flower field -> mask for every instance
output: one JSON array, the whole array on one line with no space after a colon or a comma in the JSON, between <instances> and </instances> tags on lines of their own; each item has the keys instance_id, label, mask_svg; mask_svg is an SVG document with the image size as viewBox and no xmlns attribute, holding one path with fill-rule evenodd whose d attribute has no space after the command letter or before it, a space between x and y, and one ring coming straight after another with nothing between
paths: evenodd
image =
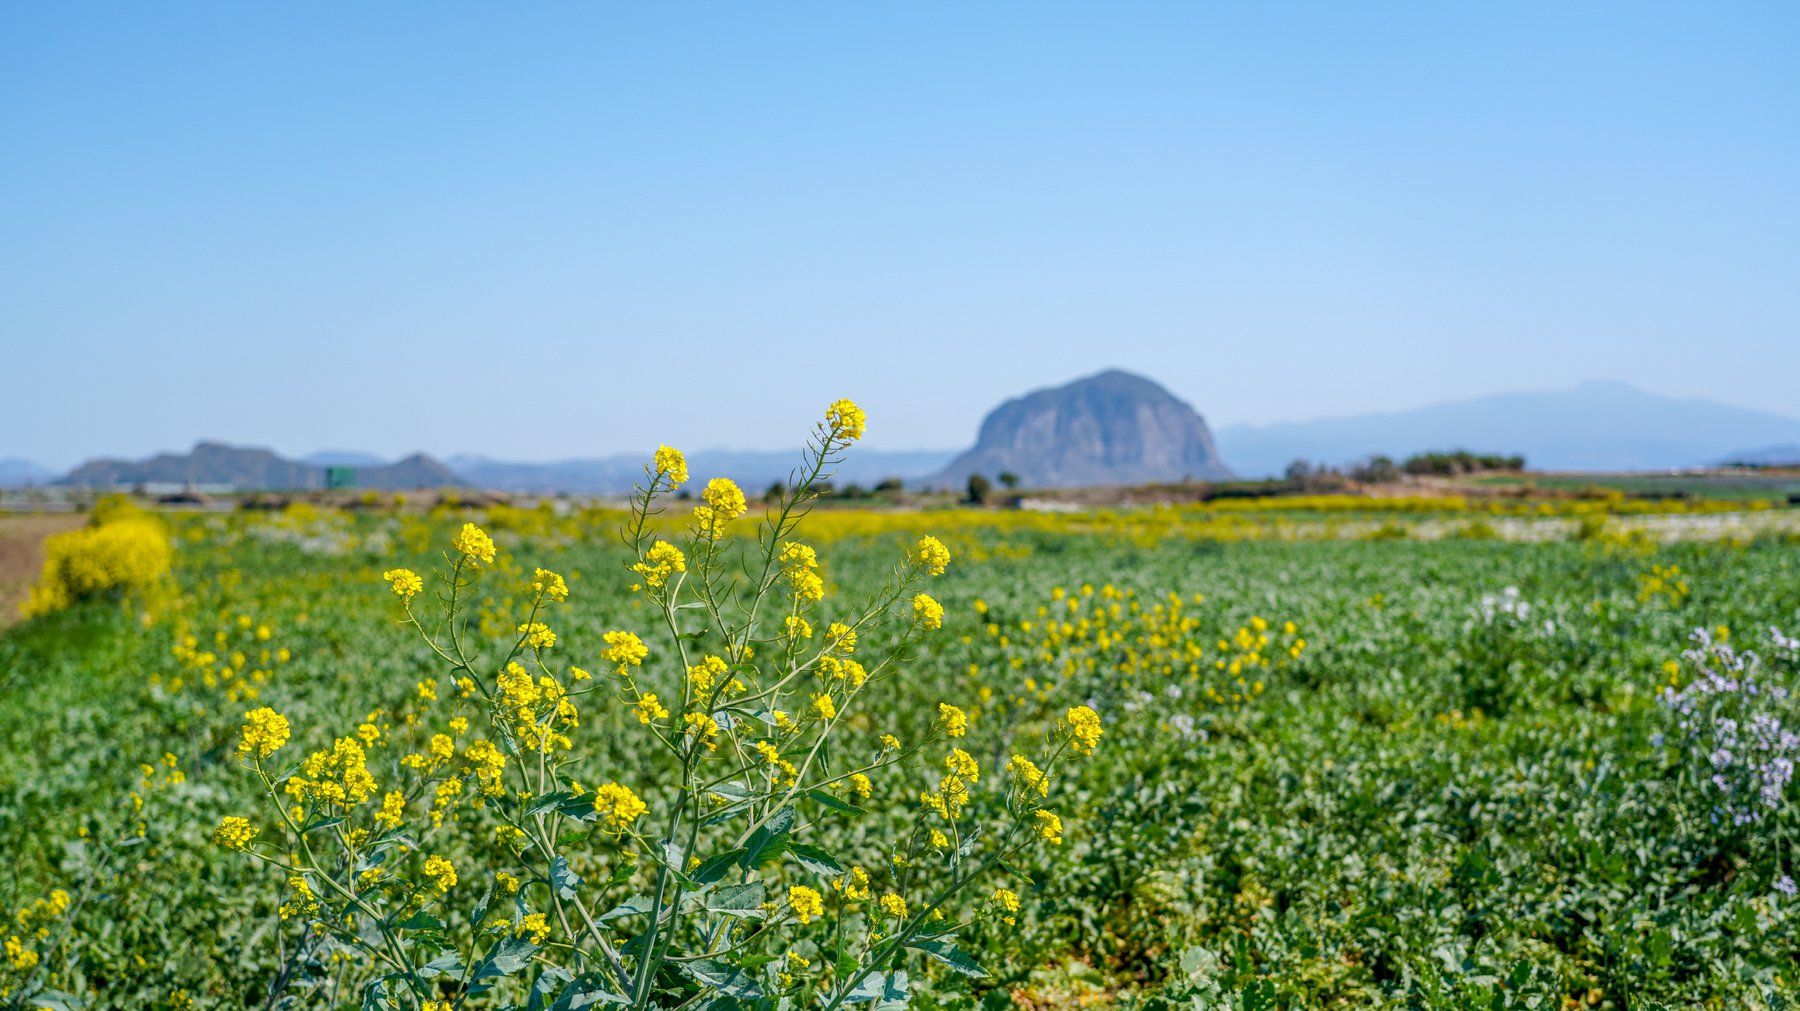
<instances>
[{"instance_id":1,"label":"flower field","mask_svg":"<svg viewBox=\"0 0 1800 1011\"><path fill-rule=\"evenodd\" d=\"M0 635L1 1006L116 1008L949 1008L1782 1008L1800 995L1794 759L1800 756L1800 544L1778 523L1660 536L1637 515L1503 515L1416 503L1360 517L1343 505L1057 513L815 509L806 492L861 435L861 413L842 401L827 414L790 496L758 504L664 448L628 510L325 508L154 516L116 507L57 546L29 620ZM1509 538L1504 522L1561 524Z\"/></svg>"}]
</instances>

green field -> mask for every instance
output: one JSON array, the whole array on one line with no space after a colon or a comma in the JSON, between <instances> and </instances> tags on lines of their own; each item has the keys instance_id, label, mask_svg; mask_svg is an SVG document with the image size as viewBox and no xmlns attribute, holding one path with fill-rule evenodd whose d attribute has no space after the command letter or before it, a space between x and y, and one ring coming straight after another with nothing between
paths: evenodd
<instances>
[{"instance_id":1,"label":"green field","mask_svg":"<svg viewBox=\"0 0 1800 1011\"><path fill-rule=\"evenodd\" d=\"M907 622L866 626L869 694L840 697L836 734L808 769L834 776L782 808L764 797L762 851L723 796L704 798L718 814L667 851L663 825L683 772L602 657L608 630L634 630L649 649L636 682L674 709L685 694L677 642L639 581L615 514L320 512L169 517L176 557L170 582L147 595L86 600L1 633L0 902L15 944L0 961L0 1006L119 1008L364 1007L741 1007L1516 1008L1788 1007L1800 995L1797 812L1785 783L1772 802L1712 787L1714 737L1689 738L1658 691L1699 681L1724 655L1682 659L1697 627L1759 656L1759 696L1710 700L1701 712L1800 722L1769 686L1797 687L1797 660L1769 635L1800 630L1800 549L1791 537L1722 544L1403 539L1277 541L1074 516L1014 527L935 513L812 519L826 591L817 632L891 575L921 535L940 531L954 559L927 587L944 609L943 626L901 646ZM408 623L381 573L404 565L425 577L424 614L452 571L451 537L473 519L499 543L454 627L479 676L494 677L532 606L535 567L564 574L570 594L538 615L558 636L542 660L578 696L580 718L535 717L571 739L552 795L529 748L512 751L497 794L480 794L473 739L519 733L477 698L459 699L452 668ZM1105 729L1091 758L1064 747L1042 804L1062 819L1061 841L1031 834L990 862L1023 789L1003 771L1011 755L1069 738L1067 710L1087 705ZM370 797L283 820L280 786L301 758L369 725ZM272 802L238 751L245 712L265 705L290 720L293 740L265 763L281 798ZM934 820L919 795L939 790L952 746L980 765L960 821ZM672 945L640 992L616 994L597 937L611 938L627 971L647 945ZM649 805L626 835L593 818L592 790L616 781ZM659 941L635 901L673 883L699 906ZM880 765L865 798L845 783L884 732L924 749ZM916 927L835 886L854 865L903 900ZM257 831L258 858L213 842L222 817L245 817ZM507 824L545 824L559 864L503 839ZM774 730L728 721L722 747L684 759L697 767ZM695 655L710 647L700 609L671 612ZM753 511L727 565L755 575ZM399 825L372 820L399 784L411 784ZM873 989L845 995L861 951L874 962ZM949 741L940 702L966 711L968 734ZM803 923L796 885L824 895L824 911ZM458 882L438 888L426 855L454 863ZM974 880L922 918L938 884ZM449 742L444 770L425 768L438 733ZM955 835L948 852L929 844L934 825Z\"/></svg>"},{"instance_id":2,"label":"green field","mask_svg":"<svg viewBox=\"0 0 1800 1011\"><path fill-rule=\"evenodd\" d=\"M1627 495L1655 498L1677 497L1731 501L1766 500L1781 502L1800 493L1800 475L1790 471L1766 473L1622 474L1596 473L1591 474L1535 473L1520 475L1487 475L1469 479L1472 484L1490 488L1523 488L1566 493L1616 491Z\"/></svg>"}]
</instances>

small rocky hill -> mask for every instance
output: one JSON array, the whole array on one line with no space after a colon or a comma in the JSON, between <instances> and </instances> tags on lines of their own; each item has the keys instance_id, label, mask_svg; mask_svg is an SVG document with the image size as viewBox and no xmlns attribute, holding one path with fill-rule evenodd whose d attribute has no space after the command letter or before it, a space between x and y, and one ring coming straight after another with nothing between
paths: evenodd
<instances>
[{"instance_id":1,"label":"small rocky hill","mask_svg":"<svg viewBox=\"0 0 1800 1011\"><path fill-rule=\"evenodd\" d=\"M1148 378L1114 370L1004 402L983 419L976 445L955 459L933 478L938 486L961 487L973 473L993 480L1006 471L1018 476L1023 487L1064 488L1225 479L1233 476L1219 456L1205 422L1194 409Z\"/></svg>"},{"instance_id":2,"label":"small rocky hill","mask_svg":"<svg viewBox=\"0 0 1800 1011\"><path fill-rule=\"evenodd\" d=\"M96 487L110 487L146 484L170 484L257 490L300 490L326 487L326 468L287 459L267 449L235 446L216 442L201 442L186 454L163 453L146 460L130 461L102 458L84 463L59 480L59 484ZM428 455L416 454L391 464L355 468L354 487L373 489L411 489L455 486L464 483L452 470Z\"/></svg>"}]
</instances>

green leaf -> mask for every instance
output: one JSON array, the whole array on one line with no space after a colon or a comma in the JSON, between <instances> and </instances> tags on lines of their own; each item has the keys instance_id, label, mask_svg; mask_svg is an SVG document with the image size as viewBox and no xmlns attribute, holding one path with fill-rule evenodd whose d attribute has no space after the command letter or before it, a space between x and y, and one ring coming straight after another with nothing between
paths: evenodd
<instances>
[{"instance_id":1,"label":"green leaf","mask_svg":"<svg viewBox=\"0 0 1800 1011\"><path fill-rule=\"evenodd\" d=\"M823 789L815 788L806 791L805 796L827 808L852 815L861 815L867 813L865 809L856 806Z\"/></svg>"},{"instance_id":2,"label":"green leaf","mask_svg":"<svg viewBox=\"0 0 1800 1011\"><path fill-rule=\"evenodd\" d=\"M937 939L915 938L906 945L918 949L934 959L965 975L975 978L985 978L988 974L973 958L947 941Z\"/></svg>"},{"instance_id":3,"label":"green leaf","mask_svg":"<svg viewBox=\"0 0 1800 1011\"><path fill-rule=\"evenodd\" d=\"M559 897L566 900L575 899L578 887L583 879L571 870L565 856L559 854L553 859L550 876L552 883Z\"/></svg>"},{"instance_id":4,"label":"green leaf","mask_svg":"<svg viewBox=\"0 0 1800 1011\"><path fill-rule=\"evenodd\" d=\"M576 798L570 791L555 791L536 798L526 809L525 814L528 817L559 807L566 802ZM591 799L587 801L587 806L592 809Z\"/></svg>"},{"instance_id":5,"label":"green leaf","mask_svg":"<svg viewBox=\"0 0 1800 1011\"><path fill-rule=\"evenodd\" d=\"M529 963L538 946L521 937L505 938L496 945L476 968L473 974L473 979L483 979L495 976L510 976L520 971Z\"/></svg>"},{"instance_id":6,"label":"green leaf","mask_svg":"<svg viewBox=\"0 0 1800 1011\"><path fill-rule=\"evenodd\" d=\"M748 882L718 889L705 897L704 905L708 911L724 915L747 918L760 918L763 914L762 906L766 896L765 888L762 882Z\"/></svg>"},{"instance_id":7,"label":"green leaf","mask_svg":"<svg viewBox=\"0 0 1800 1011\"><path fill-rule=\"evenodd\" d=\"M905 970L897 970L887 975L881 996L874 1004L873 1011L900 1011L910 1004L909 979Z\"/></svg>"},{"instance_id":8,"label":"green leaf","mask_svg":"<svg viewBox=\"0 0 1800 1011\"><path fill-rule=\"evenodd\" d=\"M598 1004L629 1004L628 998L605 989L609 982L597 973L588 973L579 977L559 995L551 1011L580 1011Z\"/></svg>"},{"instance_id":9,"label":"green leaf","mask_svg":"<svg viewBox=\"0 0 1800 1011\"><path fill-rule=\"evenodd\" d=\"M459 974L462 968L462 961L458 952L454 950L446 950L418 970L418 974L424 978L431 978L440 975L448 974L452 975Z\"/></svg>"},{"instance_id":10,"label":"green leaf","mask_svg":"<svg viewBox=\"0 0 1800 1011\"><path fill-rule=\"evenodd\" d=\"M649 914L654 905L654 899L647 895L638 895L632 897L604 913L598 918L600 922L604 922L629 916Z\"/></svg>"},{"instance_id":11,"label":"green leaf","mask_svg":"<svg viewBox=\"0 0 1800 1011\"><path fill-rule=\"evenodd\" d=\"M794 819L794 813L792 807L784 807L752 834L747 841L741 863L746 870L762 866L778 858L785 849L787 837Z\"/></svg>"},{"instance_id":12,"label":"green leaf","mask_svg":"<svg viewBox=\"0 0 1800 1011\"><path fill-rule=\"evenodd\" d=\"M526 1007L527 1011L544 1011L555 989L562 984L573 980L573 975L560 966L548 965L535 979L529 993Z\"/></svg>"},{"instance_id":13,"label":"green leaf","mask_svg":"<svg viewBox=\"0 0 1800 1011\"><path fill-rule=\"evenodd\" d=\"M747 851L743 848L737 848L715 856L702 863L691 876L694 880L702 884L712 883L721 879L725 874Z\"/></svg>"},{"instance_id":14,"label":"green leaf","mask_svg":"<svg viewBox=\"0 0 1800 1011\"><path fill-rule=\"evenodd\" d=\"M844 874L844 868L831 856L820 848L800 843L789 843L788 852L807 870L820 875L835 876Z\"/></svg>"},{"instance_id":15,"label":"green leaf","mask_svg":"<svg viewBox=\"0 0 1800 1011\"><path fill-rule=\"evenodd\" d=\"M389 1007L387 987L389 981L400 978L397 974L375 978L363 987L362 1011L389 1011Z\"/></svg>"},{"instance_id":16,"label":"green leaf","mask_svg":"<svg viewBox=\"0 0 1800 1011\"><path fill-rule=\"evenodd\" d=\"M1277 990L1273 982L1267 979L1261 979L1252 983L1242 991L1242 1011L1276 1011Z\"/></svg>"},{"instance_id":17,"label":"green leaf","mask_svg":"<svg viewBox=\"0 0 1800 1011\"><path fill-rule=\"evenodd\" d=\"M407 930L443 929L445 925L442 920L420 909L405 919L392 924L394 929Z\"/></svg>"},{"instance_id":18,"label":"green leaf","mask_svg":"<svg viewBox=\"0 0 1800 1011\"><path fill-rule=\"evenodd\" d=\"M746 1000L756 1000L765 995L762 987L751 977L734 967L720 962L709 960L700 960L680 964L680 968L700 984L733 997Z\"/></svg>"}]
</instances>

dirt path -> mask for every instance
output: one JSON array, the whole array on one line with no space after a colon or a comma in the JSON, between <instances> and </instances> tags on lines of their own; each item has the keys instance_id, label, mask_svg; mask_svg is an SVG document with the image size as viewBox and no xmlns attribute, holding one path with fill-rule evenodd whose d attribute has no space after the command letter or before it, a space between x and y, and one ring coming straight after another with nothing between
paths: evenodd
<instances>
[{"instance_id":1,"label":"dirt path","mask_svg":"<svg viewBox=\"0 0 1800 1011\"><path fill-rule=\"evenodd\" d=\"M50 534L82 526L86 516L73 514L35 514L20 516L0 516L0 628L8 627L20 619L20 605L27 599L30 587L37 577L43 562L43 542Z\"/></svg>"}]
</instances>

